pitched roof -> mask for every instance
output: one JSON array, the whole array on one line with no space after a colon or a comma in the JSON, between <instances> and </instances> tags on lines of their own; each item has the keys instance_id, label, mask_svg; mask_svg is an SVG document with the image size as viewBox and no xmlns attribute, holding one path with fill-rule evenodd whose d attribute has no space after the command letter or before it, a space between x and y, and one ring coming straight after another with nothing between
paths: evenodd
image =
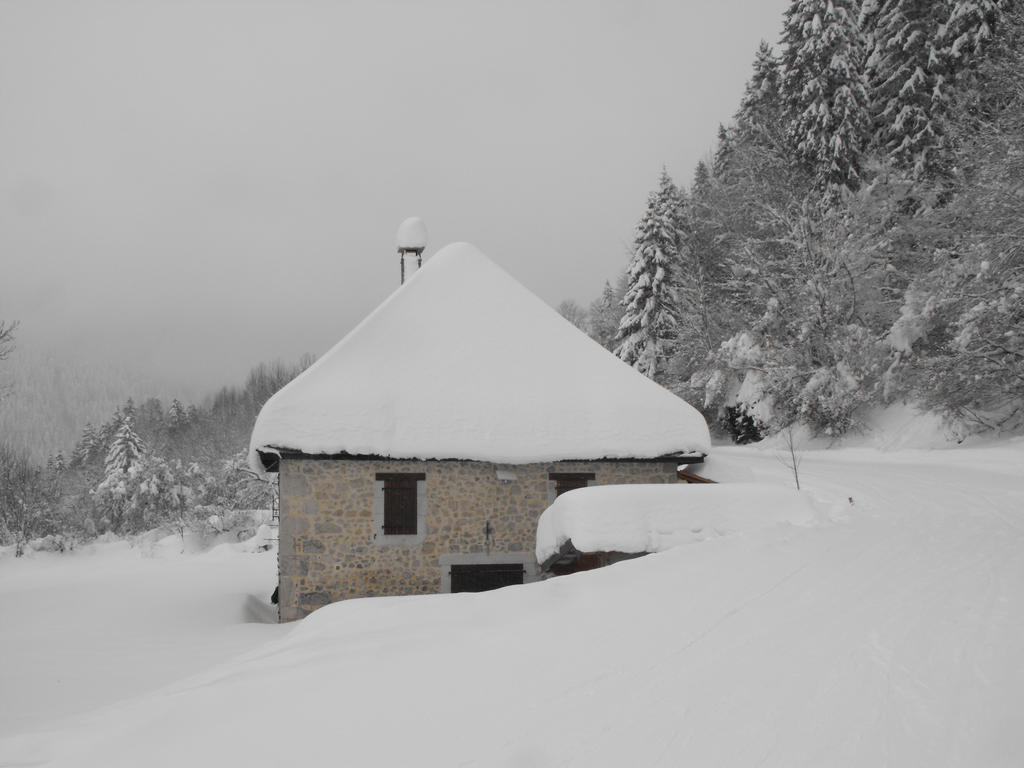
<instances>
[{"instance_id":1,"label":"pitched roof","mask_svg":"<svg viewBox=\"0 0 1024 768\"><path fill-rule=\"evenodd\" d=\"M704 418L687 403L629 367L585 335L470 244L458 243L445 247L310 368L274 395L262 408L251 436L250 463L259 466L257 451L389 456L395 458L471 459L511 464L573 459L644 458L709 452L710 439Z\"/></svg>"}]
</instances>

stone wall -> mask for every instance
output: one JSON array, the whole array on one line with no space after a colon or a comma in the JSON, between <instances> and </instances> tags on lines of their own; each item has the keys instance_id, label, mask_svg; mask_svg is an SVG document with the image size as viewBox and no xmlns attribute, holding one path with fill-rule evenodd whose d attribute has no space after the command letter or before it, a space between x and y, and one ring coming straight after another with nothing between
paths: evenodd
<instances>
[{"instance_id":1,"label":"stone wall","mask_svg":"<svg viewBox=\"0 0 1024 768\"><path fill-rule=\"evenodd\" d=\"M536 574L534 551L537 519L554 497L548 473L595 472L594 484L648 483L676 482L676 464L671 462L562 462L521 465L502 465L470 461L333 460L305 458L283 458L280 467L280 581L279 604L282 621L297 619L330 602L355 597L435 593L442 589L442 556L447 563L462 556L483 554L488 548L484 530L491 523L490 553L515 553L531 564L527 574ZM376 473L425 473L426 531L404 544L386 540L374 520ZM497 480L498 469L514 473L515 480Z\"/></svg>"}]
</instances>

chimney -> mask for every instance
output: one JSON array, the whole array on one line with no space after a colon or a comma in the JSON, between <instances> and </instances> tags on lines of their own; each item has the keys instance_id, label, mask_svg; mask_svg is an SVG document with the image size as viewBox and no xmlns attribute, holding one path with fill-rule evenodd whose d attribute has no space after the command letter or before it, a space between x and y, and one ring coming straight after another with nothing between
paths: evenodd
<instances>
[{"instance_id":1,"label":"chimney","mask_svg":"<svg viewBox=\"0 0 1024 768\"><path fill-rule=\"evenodd\" d=\"M425 248L427 240L427 230L421 218L417 217L409 217L401 223L396 234L396 241L400 262L401 283L404 284L405 272L405 260L407 255L415 254L417 269L422 265L422 254Z\"/></svg>"}]
</instances>

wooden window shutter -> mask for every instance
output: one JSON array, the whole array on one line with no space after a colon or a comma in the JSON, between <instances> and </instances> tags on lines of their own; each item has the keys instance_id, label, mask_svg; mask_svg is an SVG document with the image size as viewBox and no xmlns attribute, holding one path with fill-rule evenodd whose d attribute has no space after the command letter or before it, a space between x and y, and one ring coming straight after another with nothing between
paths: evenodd
<instances>
[{"instance_id":1,"label":"wooden window shutter","mask_svg":"<svg viewBox=\"0 0 1024 768\"><path fill-rule=\"evenodd\" d=\"M383 534L388 535L415 535L417 531L417 482L426 478L424 473L379 473L376 479L384 482L384 515Z\"/></svg>"},{"instance_id":2,"label":"wooden window shutter","mask_svg":"<svg viewBox=\"0 0 1024 768\"><path fill-rule=\"evenodd\" d=\"M572 489L587 487L589 481L595 480L595 473L549 473L549 479L556 483L555 492L556 497Z\"/></svg>"}]
</instances>

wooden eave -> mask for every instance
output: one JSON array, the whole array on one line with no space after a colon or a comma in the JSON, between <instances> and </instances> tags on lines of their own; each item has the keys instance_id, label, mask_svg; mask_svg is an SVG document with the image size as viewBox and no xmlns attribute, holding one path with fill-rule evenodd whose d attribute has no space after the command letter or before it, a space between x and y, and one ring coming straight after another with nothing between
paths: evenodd
<instances>
[{"instance_id":1,"label":"wooden eave","mask_svg":"<svg viewBox=\"0 0 1024 768\"><path fill-rule=\"evenodd\" d=\"M419 457L386 456L375 454L355 454L344 452L328 454L311 454L291 449L268 446L256 451L266 472L278 472L281 459L302 461L307 460L391 461L481 461L481 460L455 457L423 459ZM524 462L531 463L581 462L647 463L660 462L682 464L702 463L707 454L675 454L653 457L606 458L562 458L539 462ZM511 464L507 462L486 461L495 464Z\"/></svg>"},{"instance_id":2,"label":"wooden eave","mask_svg":"<svg viewBox=\"0 0 1024 768\"><path fill-rule=\"evenodd\" d=\"M580 560L582 556L601 555L607 556L614 555L621 555L623 559L630 559L648 554L648 551L636 552L627 552L620 550L581 551L576 548L571 539L567 539L557 552L547 558L544 562L539 564L541 571L548 574L558 566L569 566Z\"/></svg>"},{"instance_id":3,"label":"wooden eave","mask_svg":"<svg viewBox=\"0 0 1024 768\"><path fill-rule=\"evenodd\" d=\"M541 571L546 572L550 571L552 567L558 564L569 564L575 561L581 553L577 550L569 538L562 545L557 552L548 557L545 561L539 564Z\"/></svg>"},{"instance_id":4,"label":"wooden eave","mask_svg":"<svg viewBox=\"0 0 1024 768\"><path fill-rule=\"evenodd\" d=\"M704 484L716 484L716 481L710 479L684 470L678 470L677 473L678 479L687 483Z\"/></svg>"}]
</instances>

